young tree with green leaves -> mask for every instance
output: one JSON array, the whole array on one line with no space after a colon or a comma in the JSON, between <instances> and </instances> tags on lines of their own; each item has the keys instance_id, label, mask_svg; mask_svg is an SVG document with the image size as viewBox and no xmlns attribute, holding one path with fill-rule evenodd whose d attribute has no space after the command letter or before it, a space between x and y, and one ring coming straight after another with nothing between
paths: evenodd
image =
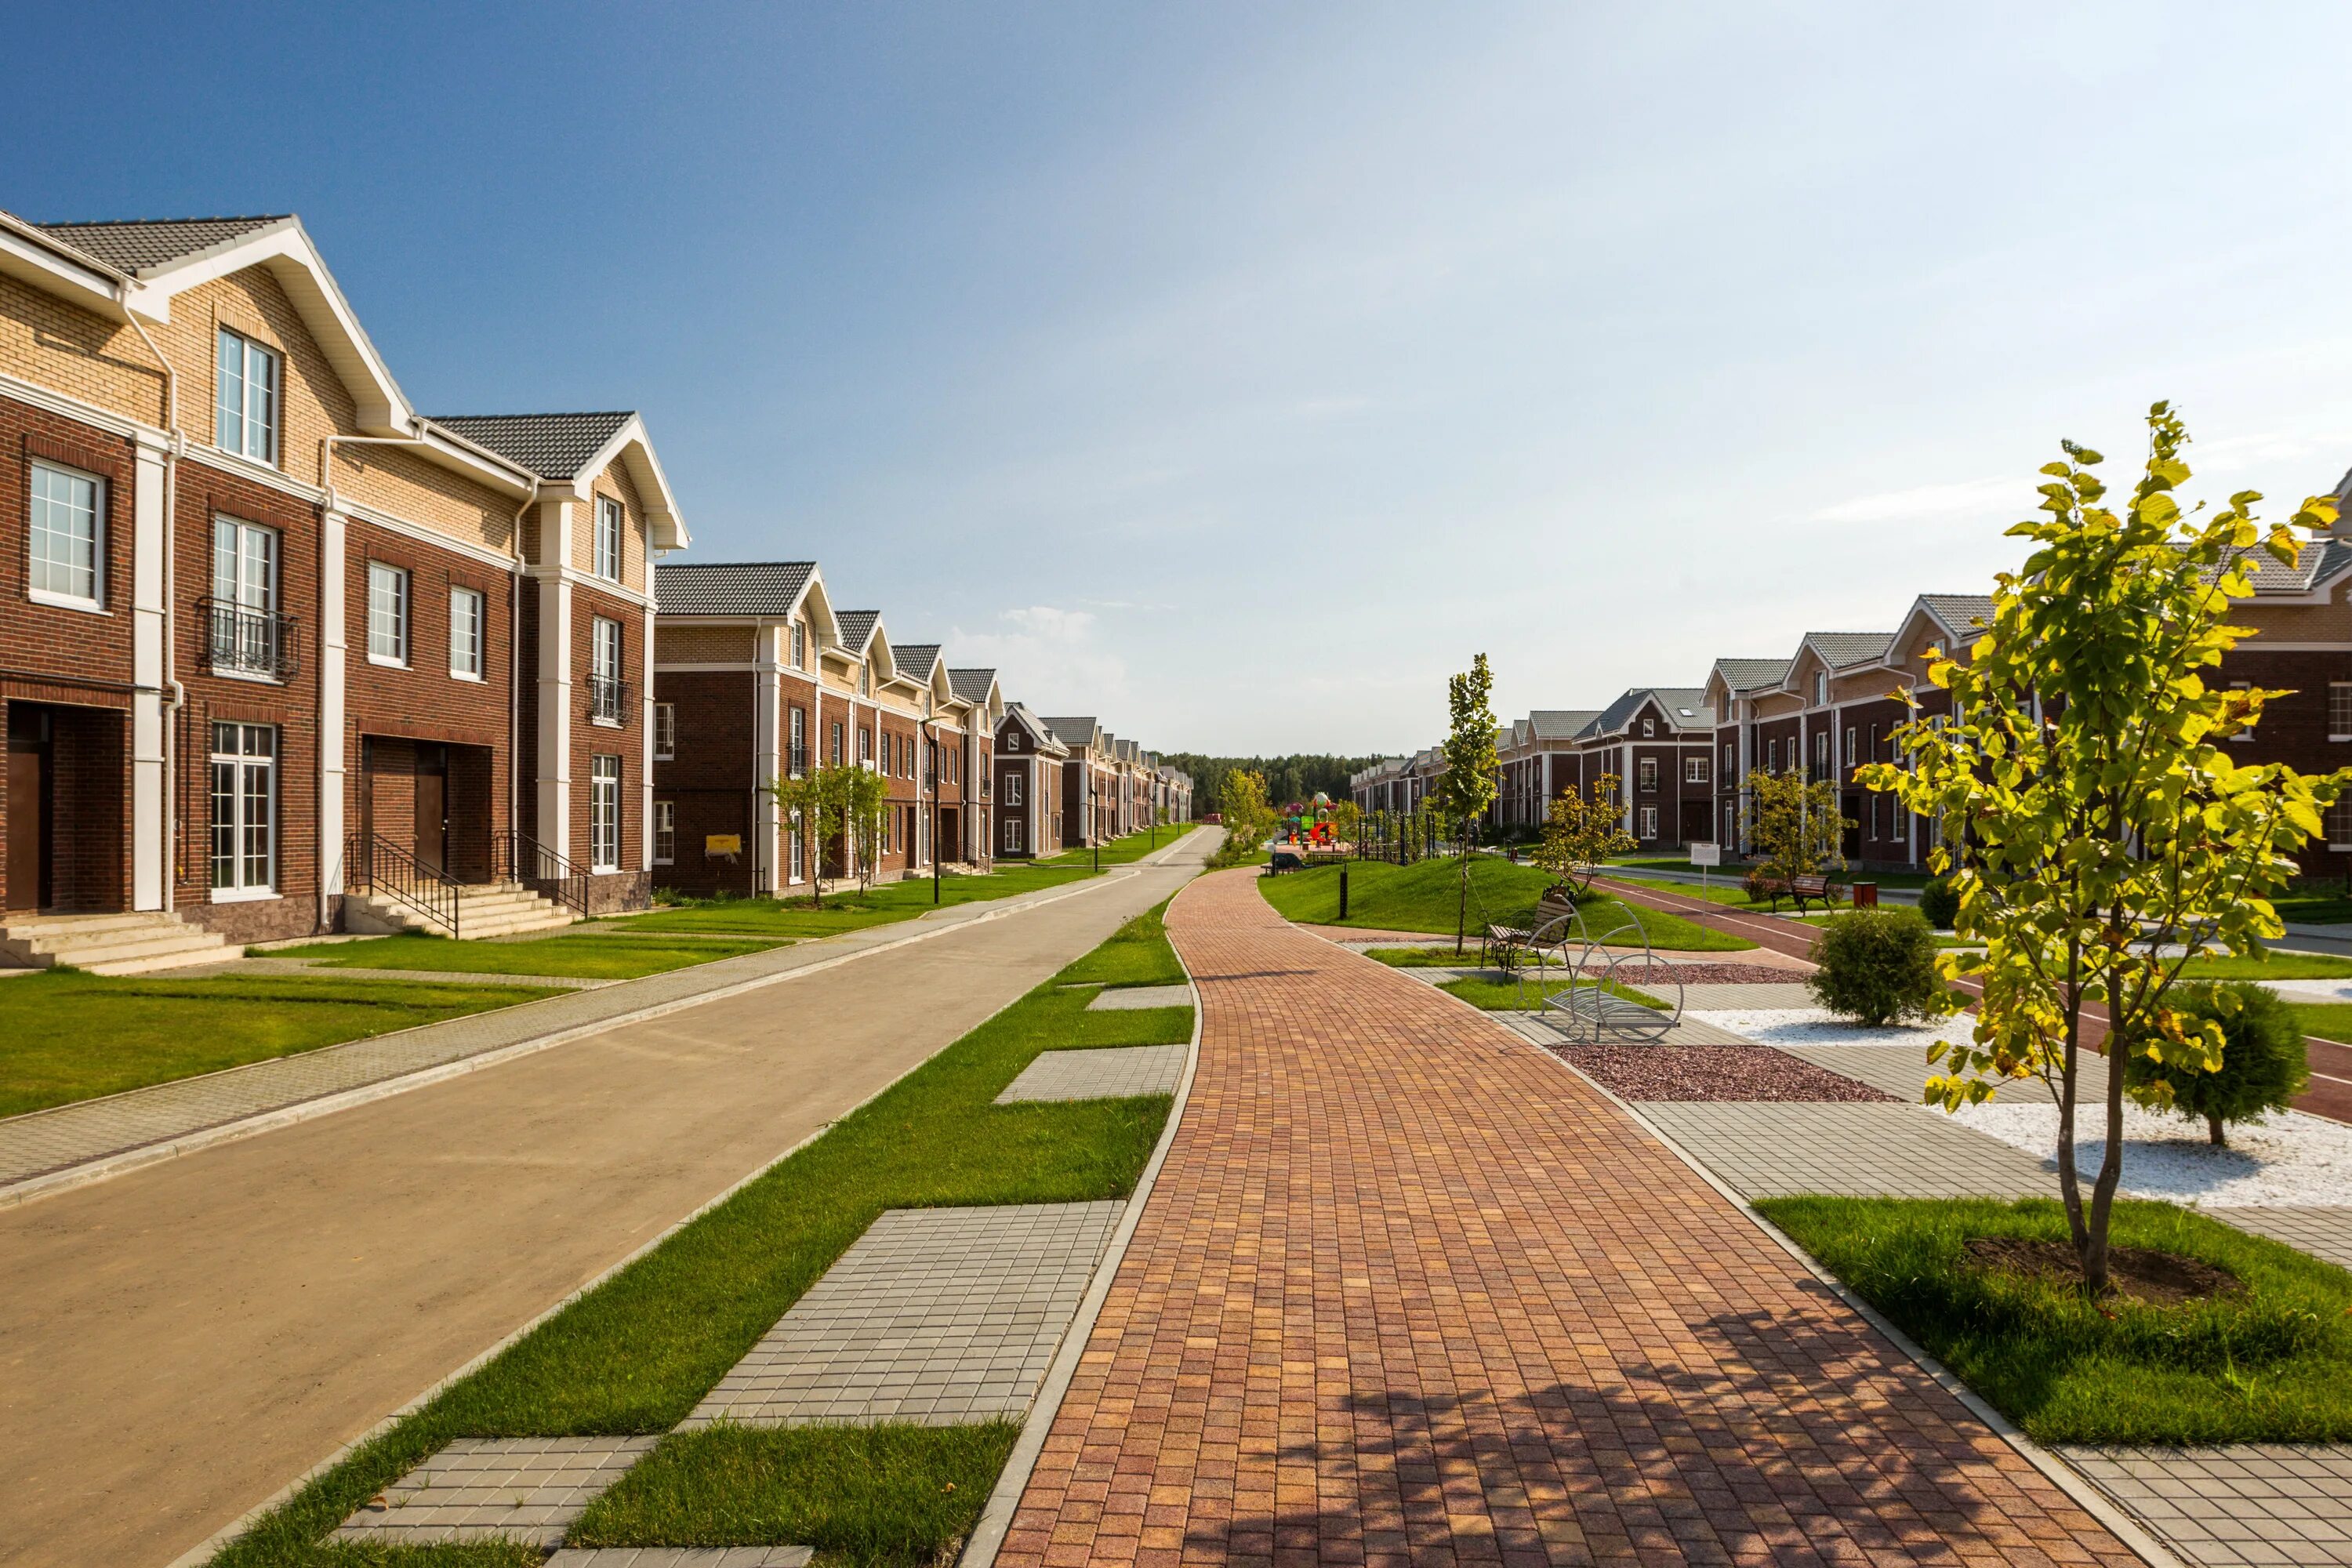
<instances>
[{"instance_id":1,"label":"young tree with green leaves","mask_svg":"<svg viewBox=\"0 0 2352 1568\"><path fill-rule=\"evenodd\" d=\"M1244 769L1227 773L1223 783L1222 818L1227 836L1212 864L1228 866L1253 863L1259 847L1273 830L1276 819L1265 793L1265 778L1255 771Z\"/></svg>"},{"instance_id":2,"label":"young tree with green leaves","mask_svg":"<svg viewBox=\"0 0 2352 1568\"><path fill-rule=\"evenodd\" d=\"M1456 952L1465 947L1471 855L1478 823L1498 795L1496 723L1490 702L1492 678L1486 655L1476 653L1470 670L1448 678L1449 732L1442 747L1446 771L1437 779L1433 806L1458 828L1459 883Z\"/></svg>"},{"instance_id":3,"label":"young tree with green leaves","mask_svg":"<svg viewBox=\"0 0 2352 1568\"><path fill-rule=\"evenodd\" d=\"M770 780L762 788L775 798L788 827L800 833L808 861L813 906L822 908L824 847L837 840L845 826L841 789L834 776L840 769L820 766L799 774Z\"/></svg>"},{"instance_id":4,"label":"young tree with green leaves","mask_svg":"<svg viewBox=\"0 0 2352 1568\"><path fill-rule=\"evenodd\" d=\"M2296 871L2292 852L2323 831L2322 814L2352 780L2352 772L2306 777L2280 763L2237 763L2227 741L2253 726L2276 691L2221 687L2208 679L2249 630L2229 621L2232 605L2249 596L2259 555L2292 563L2301 548L2294 530L2322 531L2336 519L2333 502L2314 497L2286 523L2257 524L2249 490L2210 515L2202 503L2184 512L2173 492L2189 478L2183 422L2162 402L2148 412L2149 454L2121 512L2105 508L2099 455L2070 442L2042 473L2041 516L2009 530L2033 546L2021 572L1998 577L1993 617L1964 664L1937 649L1929 677L1953 698L1949 721L1914 721L1897 732L1910 764L1874 763L1859 771L1868 787L1894 794L1914 811L1967 828L1963 852L1935 851L1960 899L1955 931L1986 943L1938 958L1947 976L1982 988L1972 1041L1930 1052L1947 1067L1927 1088L1948 1110L1987 1099L2000 1081L2039 1078L2058 1104L2058 1180L2083 1277L2095 1292L2107 1289L2109 1215L2122 1169L2122 1108L2130 1058L2213 1072L2222 1066L2222 1028L2175 1004L2173 990L2188 954L2221 950L2245 954L2284 929L2270 899ZM2081 1054L2103 1007L2109 1060L2103 1160L2086 1204L2075 1163ZM2167 1094L2162 1077L2133 1072L2155 1102Z\"/></svg>"},{"instance_id":5,"label":"young tree with green leaves","mask_svg":"<svg viewBox=\"0 0 2352 1568\"><path fill-rule=\"evenodd\" d=\"M1787 890L1798 877L1820 875L1846 867L1842 849L1845 825L1837 784L1830 779L1808 783L1801 769L1780 772L1751 771L1747 779L1748 842L1761 859L1764 877Z\"/></svg>"},{"instance_id":6,"label":"young tree with green leaves","mask_svg":"<svg viewBox=\"0 0 2352 1568\"><path fill-rule=\"evenodd\" d=\"M847 823L858 859L858 871L861 889L869 890L879 857L889 786L887 779L875 768L861 764L848 764L834 770L843 819Z\"/></svg>"},{"instance_id":7,"label":"young tree with green leaves","mask_svg":"<svg viewBox=\"0 0 2352 1568\"><path fill-rule=\"evenodd\" d=\"M1639 845L1624 826L1624 810L1617 799L1622 779L1611 773L1593 781L1589 795L1580 795L1571 788L1549 801L1541 839L1532 858L1537 865L1551 872L1577 894L1587 891L1598 868L1614 856L1631 853Z\"/></svg>"}]
</instances>

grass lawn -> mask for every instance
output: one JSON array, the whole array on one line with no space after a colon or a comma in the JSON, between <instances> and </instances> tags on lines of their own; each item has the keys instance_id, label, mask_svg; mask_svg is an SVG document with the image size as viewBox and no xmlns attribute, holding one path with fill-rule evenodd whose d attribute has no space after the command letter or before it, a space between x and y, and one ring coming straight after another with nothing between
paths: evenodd
<instances>
[{"instance_id":1,"label":"grass lawn","mask_svg":"<svg viewBox=\"0 0 2352 1568\"><path fill-rule=\"evenodd\" d=\"M1855 880L1873 881L1881 887L1914 889L1924 886L1932 878L1923 873L1849 870L1832 874L1832 883L1844 884ZM1690 864L1686 858L1668 856L1634 856L1611 860L1606 865L1656 870L1672 870L1696 873L1700 868ZM1708 868L1710 877L1720 877L1736 885L1750 868L1743 865L1727 865Z\"/></svg>"},{"instance_id":2,"label":"grass lawn","mask_svg":"<svg viewBox=\"0 0 2352 1568\"><path fill-rule=\"evenodd\" d=\"M787 900L752 898L684 900L672 894L672 907L629 918L616 928L628 932L711 932L781 938L823 937L919 917L935 908L1002 899L1070 884L1093 875L1086 865L1055 862L1001 862L995 873L982 876L942 876L940 903L934 906L929 878L879 885L869 891L825 895L821 908L814 908L803 895Z\"/></svg>"},{"instance_id":3,"label":"grass lawn","mask_svg":"<svg viewBox=\"0 0 2352 1568\"><path fill-rule=\"evenodd\" d=\"M2305 1035L2342 1044L2352 1045L2352 1004L2306 1004L2289 1002L2289 1007Z\"/></svg>"},{"instance_id":4,"label":"grass lawn","mask_svg":"<svg viewBox=\"0 0 2352 1568\"><path fill-rule=\"evenodd\" d=\"M119 978L51 970L0 984L0 1115L13 1115L534 1000L554 993L527 986L337 978Z\"/></svg>"},{"instance_id":5,"label":"grass lawn","mask_svg":"<svg viewBox=\"0 0 2352 1568\"><path fill-rule=\"evenodd\" d=\"M529 974L604 979L634 978L770 948L772 942L629 933L570 933L522 942L457 942L418 932L344 943L326 943L277 950L268 956L310 959L325 968L436 970L455 973Z\"/></svg>"},{"instance_id":6,"label":"grass lawn","mask_svg":"<svg viewBox=\"0 0 2352 1568\"><path fill-rule=\"evenodd\" d=\"M1067 967L1057 979L1062 984L1096 984L1112 987L1184 984L1188 979L1166 938L1160 910L1154 909L1130 921L1097 948Z\"/></svg>"},{"instance_id":7,"label":"grass lawn","mask_svg":"<svg viewBox=\"0 0 2352 1568\"><path fill-rule=\"evenodd\" d=\"M1805 1196L1759 1201L1759 1209L2040 1443L2186 1444L2344 1442L2352 1433L2352 1276L2283 1246L2165 1203L2117 1201L2112 1220L2114 1243L2183 1255L2223 1268L2245 1284L2244 1296L2158 1307L2125 1300L2094 1303L2071 1286L1977 1268L1963 1247L1971 1236L2065 1241L2064 1214L2055 1200L1895 1200Z\"/></svg>"},{"instance_id":8,"label":"grass lawn","mask_svg":"<svg viewBox=\"0 0 2352 1568\"><path fill-rule=\"evenodd\" d=\"M2189 960L2182 968L2183 979L2241 980L2328 979L2352 977L2352 959L2320 954L2273 952L2265 958L2229 956L2200 957Z\"/></svg>"},{"instance_id":9,"label":"grass lawn","mask_svg":"<svg viewBox=\"0 0 2352 1568\"><path fill-rule=\"evenodd\" d=\"M1160 827L1156 835L1149 828L1104 843L1098 849L1100 864L1107 867L1131 863L1169 847L1192 829L1189 826ZM1037 864L1047 866L1093 866L1097 851L1094 848L1081 848L1064 851L1055 856L1041 858Z\"/></svg>"},{"instance_id":10,"label":"grass lawn","mask_svg":"<svg viewBox=\"0 0 2352 1568\"><path fill-rule=\"evenodd\" d=\"M1190 1038L1191 1008L1088 1013L1091 990L1061 988L1088 965L1146 971L1131 951L1114 960L1097 950L920 1066L896 1085L300 1490L214 1560L222 1568L370 1562L324 1539L355 1508L453 1437L667 1432L886 1208L1087 1201L1127 1197L1165 1122L1168 1098L994 1106L993 1097L1042 1050L1096 1045L1175 1043ZM805 1530L841 1563L921 1564L973 1526L1009 1446L1009 1427L919 1430L824 1426L673 1436L576 1529L607 1544L761 1543ZM1141 938L1134 922L1104 945L1131 950L1165 937ZM531 1563L536 1555L432 1560Z\"/></svg>"},{"instance_id":11,"label":"grass lawn","mask_svg":"<svg viewBox=\"0 0 2352 1568\"><path fill-rule=\"evenodd\" d=\"M2340 882L2312 883L2278 896L2271 901L2283 921L2308 924L2337 924L2352 922L2352 898Z\"/></svg>"},{"instance_id":12,"label":"grass lawn","mask_svg":"<svg viewBox=\"0 0 2352 1568\"><path fill-rule=\"evenodd\" d=\"M1534 1006L1537 993L1531 984L1524 999L1517 982L1498 980L1491 971L1443 983L1438 987L1486 1011L1539 1010ZM1664 1011L1668 1005L1657 997L1616 982L1601 982L1604 991L1630 1002Z\"/></svg>"},{"instance_id":13,"label":"grass lawn","mask_svg":"<svg viewBox=\"0 0 2352 1568\"><path fill-rule=\"evenodd\" d=\"M1455 930L1460 872L1456 861L1447 857L1399 867L1384 862L1350 862L1345 867L1323 867L1260 879L1258 886L1267 901L1287 919L1300 922L1452 935ZM1474 937L1485 922L1524 924L1553 878L1542 868L1483 856L1472 859L1469 930ZM1672 951L1740 951L1756 944L1675 917L1599 897L1582 905L1587 921L1604 922L1615 910L1630 910L1655 947ZM1338 918L1338 887L1342 868L1350 876L1349 914L1344 921Z\"/></svg>"}]
</instances>

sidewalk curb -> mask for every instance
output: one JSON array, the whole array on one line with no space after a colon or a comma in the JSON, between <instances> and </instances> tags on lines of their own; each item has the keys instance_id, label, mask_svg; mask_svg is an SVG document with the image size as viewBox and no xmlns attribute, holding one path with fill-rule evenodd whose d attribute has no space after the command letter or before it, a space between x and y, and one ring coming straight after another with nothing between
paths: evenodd
<instances>
[{"instance_id":1,"label":"sidewalk curb","mask_svg":"<svg viewBox=\"0 0 2352 1568\"><path fill-rule=\"evenodd\" d=\"M959 1568L992 1568L1058 1412L1083 1357L1093 1330L1179 1130L1198 1066L1203 1018L1200 992L1172 939L1169 943L1192 990L1194 1018L1185 1065L1161 1135L1139 1180L1071 1324L1065 1334L998 1481L958 1559Z\"/></svg>"},{"instance_id":2,"label":"sidewalk curb","mask_svg":"<svg viewBox=\"0 0 2352 1568\"><path fill-rule=\"evenodd\" d=\"M0 1187L0 1209L16 1206L193 1153L425 1087L613 1029L646 1022L686 1009L732 997L1061 900L1139 875L1141 861L1015 903L998 906L962 919L923 927L919 916L902 923L915 928L899 936L772 974L757 976L593 1022L579 1025L406 1073L42 1173ZM394 1037L394 1032L366 1037L372 1043Z\"/></svg>"},{"instance_id":3,"label":"sidewalk curb","mask_svg":"<svg viewBox=\"0 0 2352 1568\"><path fill-rule=\"evenodd\" d=\"M863 1100L740 1177L622 1258L598 1272L356 1436L203 1542L172 1560L164 1568L200 1568L266 1517L298 1495L301 1490L459 1382L477 1372L575 1302L597 1289L687 1227L829 1133L836 1125L881 1097L933 1058L927 1057ZM1112 879L1108 874L1036 901L1048 903L1081 889L1107 885ZM1124 1216L1113 1242L1123 1250L1126 1237L1132 1234L1132 1224ZM824 967L883 949L875 947L828 961ZM993 915L972 918L936 931L956 930ZM1146 1181L1158 1171L1159 1153L1144 1173ZM1194 1040L1197 1047L1200 1018L1196 1002ZM997 1010L999 1015L1023 999L1017 996ZM1189 1088L1191 1070L1189 1059L1183 1087ZM811 973L817 965L789 973ZM1016 912L1007 909L996 914ZM1171 1130L1176 1112L1171 1110Z\"/></svg>"}]
</instances>

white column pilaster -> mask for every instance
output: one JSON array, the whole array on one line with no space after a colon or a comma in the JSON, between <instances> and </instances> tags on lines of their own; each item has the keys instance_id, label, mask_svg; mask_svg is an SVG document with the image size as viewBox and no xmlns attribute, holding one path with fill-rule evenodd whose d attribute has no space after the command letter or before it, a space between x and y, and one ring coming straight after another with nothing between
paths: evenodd
<instances>
[{"instance_id":1,"label":"white column pilaster","mask_svg":"<svg viewBox=\"0 0 2352 1568\"><path fill-rule=\"evenodd\" d=\"M758 629L754 647L753 739L755 791L751 846L755 892L780 892L788 874L782 838L782 816L776 795L757 786L784 774L781 675L782 656L788 651L789 628L765 625Z\"/></svg>"},{"instance_id":2,"label":"white column pilaster","mask_svg":"<svg viewBox=\"0 0 2352 1568\"><path fill-rule=\"evenodd\" d=\"M172 545L171 520L165 515L165 450L142 439L136 450L132 498L133 537L131 585L134 694L131 719L132 790L131 854L133 910L162 910L167 905L169 869L166 810L170 797L163 686L165 668L166 605L164 584L166 555Z\"/></svg>"},{"instance_id":3,"label":"white column pilaster","mask_svg":"<svg viewBox=\"0 0 2352 1568\"><path fill-rule=\"evenodd\" d=\"M540 598L538 664L538 752L535 782L538 839L543 846L568 858L574 855L569 828L572 791L571 732L574 691L572 675L572 586L561 574L570 558L573 502L551 499L541 503L539 551L533 570Z\"/></svg>"},{"instance_id":4,"label":"white column pilaster","mask_svg":"<svg viewBox=\"0 0 2352 1568\"><path fill-rule=\"evenodd\" d=\"M348 633L346 608L347 520L341 512L329 510L322 518L319 647L320 698L318 720L319 780L317 816L321 892L332 896L344 888L345 796L348 773L346 720Z\"/></svg>"}]
</instances>

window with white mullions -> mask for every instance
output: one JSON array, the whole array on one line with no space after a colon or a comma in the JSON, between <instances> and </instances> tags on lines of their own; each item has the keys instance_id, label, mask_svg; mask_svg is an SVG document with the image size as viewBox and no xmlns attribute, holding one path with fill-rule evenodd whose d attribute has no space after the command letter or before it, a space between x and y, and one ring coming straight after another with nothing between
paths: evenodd
<instances>
[{"instance_id":1,"label":"window with white mullions","mask_svg":"<svg viewBox=\"0 0 2352 1568\"><path fill-rule=\"evenodd\" d=\"M484 676L485 595L477 590L453 586L450 596L450 670L453 678L479 681Z\"/></svg>"},{"instance_id":2,"label":"window with white mullions","mask_svg":"<svg viewBox=\"0 0 2352 1568\"><path fill-rule=\"evenodd\" d=\"M408 571L381 563L372 562L368 563L368 657L371 662L403 666L408 663L411 609L411 582Z\"/></svg>"},{"instance_id":3,"label":"window with white mullions","mask_svg":"<svg viewBox=\"0 0 2352 1568\"><path fill-rule=\"evenodd\" d=\"M596 616L592 622L590 691L592 718L600 721L617 724L624 721L625 690L622 676L624 658L622 625L616 620Z\"/></svg>"},{"instance_id":4,"label":"window with white mullions","mask_svg":"<svg viewBox=\"0 0 2352 1568\"><path fill-rule=\"evenodd\" d=\"M278 460L282 361L277 353L239 333L225 329L219 331L216 384L216 445L225 450L275 466Z\"/></svg>"},{"instance_id":5,"label":"window with white mullions","mask_svg":"<svg viewBox=\"0 0 2352 1568\"><path fill-rule=\"evenodd\" d=\"M622 544L624 532L624 510L621 502L613 497L599 496L593 548L593 568L595 576L617 582L621 574Z\"/></svg>"},{"instance_id":6,"label":"window with white mullions","mask_svg":"<svg viewBox=\"0 0 2352 1568\"><path fill-rule=\"evenodd\" d=\"M212 888L224 892L265 892L274 888L276 837L275 783L278 731L272 726L215 721L212 726Z\"/></svg>"},{"instance_id":7,"label":"window with white mullions","mask_svg":"<svg viewBox=\"0 0 2352 1568\"><path fill-rule=\"evenodd\" d=\"M218 515L214 520L214 569L207 632L209 664L217 670L284 678L288 666L288 621L278 614L280 543L278 530Z\"/></svg>"},{"instance_id":8,"label":"window with white mullions","mask_svg":"<svg viewBox=\"0 0 2352 1568\"><path fill-rule=\"evenodd\" d=\"M675 801L656 801L654 805L654 862L658 865L674 864L676 846L676 822Z\"/></svg>"},{"instance_id":9,"label":"window with white mullions","mask_svg":"<svg viewBox=\"0 0 2352 1568\"><path fill-rule=\"evenodd\" d=\"M599 872L612 872L620 869L621 758L617 755L598 754L592 757L589 810L591 869Z\"/></svg>"},{"instance_id":10,"label":"window with white mullions","mask_svg":"<svg viewBox=\"0 0 2352 1568\"><path fill-rule=\"evenodd\" d=\"M30 465L30 537L28 585L34 596L96 607L101 597L102 521L106 482L94 476L38 460Z\"/></svg>"},{"instance_id":11,"label":"window with white mullions","mask_svg":"<svg viewBox=\"0 0 2352 1568\"><path fill-rule=\"evenodd\" d=\"M2331 682L2328 688L2329 716L2328 728L2330 741L2352 741L2352 682Z\"/></svg>"}]
</instances>

